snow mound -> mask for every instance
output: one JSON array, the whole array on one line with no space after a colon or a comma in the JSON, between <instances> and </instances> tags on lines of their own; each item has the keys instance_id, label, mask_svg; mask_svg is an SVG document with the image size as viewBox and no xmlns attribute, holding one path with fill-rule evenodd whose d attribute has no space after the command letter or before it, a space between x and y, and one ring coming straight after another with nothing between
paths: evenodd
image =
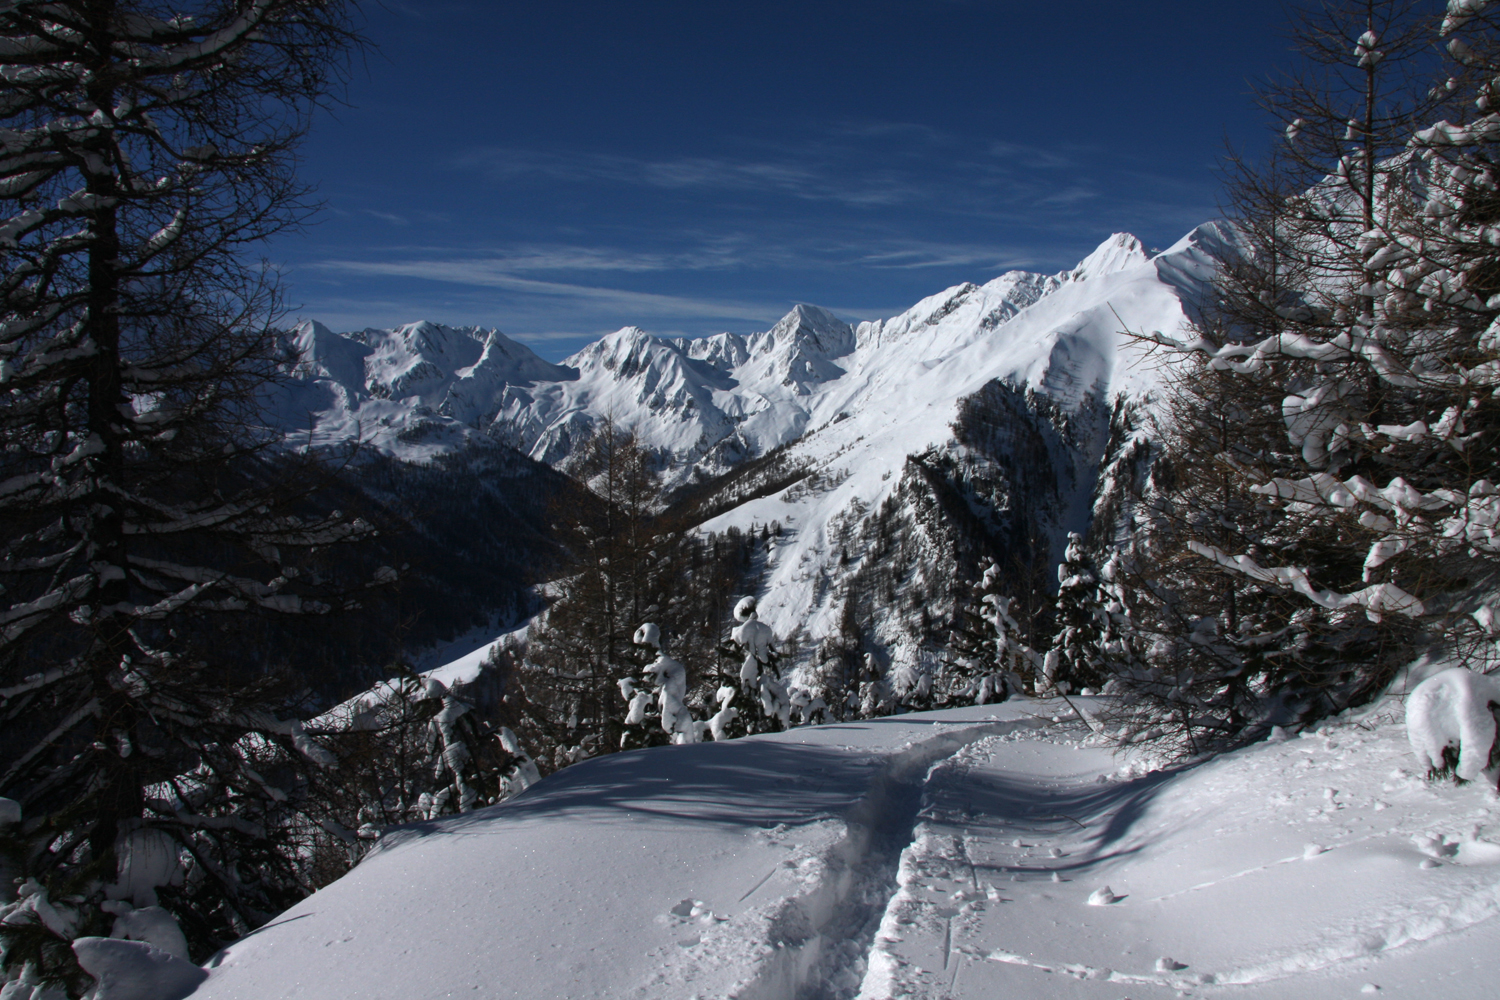
<instances>
[{"instance_id":1,"label":"snow mound","mask_svg":"<svg viewBox=\"0 0 1500 1000\"><path fill-rule=\"evenodd\" d=\"M81 967L98 981L94 1000L181 1000L191 994L209 975L204 969L142 941L129 941L110 938L85 937L74 940L72 947Z\"/></svg>"},{"instance_id":2,"label":"snow mound","mask_svg":"<svg viewBox=\"0 0 1500 1000\"><path fill-rule=\"evenodd\" d=\"M1449 765L1444 751L1458 750L1458 759L1453 771L1460 780L1473 781L1489 766L1497 732L1494 709L1500 706L1500 679L1474 673L1462 668L1450 668L1421 681L1408 695L1406 707L1406 725L1409 742L1419 761L1433 771L1444 771Z\"/></svg>"}]
</instances>

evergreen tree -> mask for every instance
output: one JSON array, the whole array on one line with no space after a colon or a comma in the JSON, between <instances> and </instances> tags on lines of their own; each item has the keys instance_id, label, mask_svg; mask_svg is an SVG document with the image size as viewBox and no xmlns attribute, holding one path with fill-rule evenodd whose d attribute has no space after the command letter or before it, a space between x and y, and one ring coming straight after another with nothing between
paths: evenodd
<instances>
[{"instance_id":1,"label":"evergreen tree","mask_svg":"<svg viewBox=\"0 0 1500 1000\"><path fill-rule=\"evenodd\" d=\"M1056 630L1053 647L1058 656L1057 682L1067 684L1072 691L1101 688L1109 679L1101 648L1106 618L1096 573L1090 567L1082 536L1070 532L1063 560L1058 567L1059 588L1056 603Z\"/></svg>"},{"instance_id":2,"label":"evergreen tree","mask_svg":"<svg viewBox=\"0 0 1500 1000\"><path fill-rule=\"evenodd\" d=\"M1006 593L1002 585L1003 575L997 564L991 564L972 588L972 597L959 605L956 623L950 634L947 668L943 677L944 705L985 704L1004 700L1012 693L1024 693L1027 678L1038 684L1043 660L1024 639L1021 625L1010 615L1015 599Z\"/></svg>"},{"instance_id":3,"label":"evergreen tree","mask_svg":"<svg viewBox=\"0 0 1500 1000\"><path fill-rule=\"evenodd\" d=\"M790 727L793 702L793 693L789 680L779 675L780 656L776 649L776 638L772 629L759 619L754 597L744 597L736 605L733 616L740 623L730 631L730 639L741 658L737 675L726 686L737 687L738 695L732 700L737 712L733 724L726 730L733 735L782 731ZM728 705L729 701L721 699L721 704Z\"/></svg>"},{"instance_id":4,"label":"evergreen tree","mask_svg":"<svg viewBox=\"0 0 1500 1000\"><path fill-rule=\"evenodd\" d=\"M1500 63L1500 21L1487 4L1453 3L1440 24L1417 3L1369 0L1300 11L1293 33L1310 70L1267 92L1265 105L1279 116L1287 140L1264 170L1240 167L1231 187L1236 252L1226 257L1214 321L1180 347L1204 357L1203 377L1233 383L1248 409L1276 413L1280 442L1243 461L1226 451L1234 490L1261 503L1260 512L1224 523L1255 530L1219 543L1199 535L1183 539L1186 549L1237 595L1233 613L1269 643L1251 651L1226 643L1224 611L1200 618L1167 653L1230 647L1228 661L1245 660L1228 689L1257 692L1256 676L1286 678L1279 692L1301 722L1365 699L1379 691L1419 644L1437 638L1487 654L1489 633L1500 627L1486 601L1495 581L1496 443L1500 411L1492 393L1500 344L1491 332L1500 318L1500 254L1491 238L1500 215L1500 117L1492 110ZM1222 714L1229 734L1250 735L1257 726ZM1445 41L1449 59L1439 67L1432 42Z\"/></svg>"},{"instance_id":5,"label":"evergreen tree","mask_svg":"<svg viewBox=\"0 0 1500 1000\"><path fill-rule=\"evenodd\" d=\"M645 623L638 628L633 638L634 644L655 652L655 657L641 670L651 685L651 691L637 690L635 682L628 678L619 680L620 694L629 702L625 722L626 730L621 742L622 750L668 743L679 744L699 742L708 724L694 720L687 704L688 681L685 665L667 654L663 646L660 629L653 623Z\"/></svg>"},{"instance_id":6,"label":"evergreen tree","mask_svg":"<svg viewBox=\"0 0 1500 1000\"><path fill-rule=\"evenodd\" d=\"M363 525L310 504L295 462L265 454L270 436L257 431L257 402L282 361L270 328L278 302L273 272L244 262L246 249L305 217L304 192L294 178L295 148L354 40L344 3L334 0L204 0L168 5L140 0L15 0L0 7L0 35L8 68L0 108L6 136L0 154L0 440L0 570L6 607L0 614L0 793L20 804L21 820L9 829L27 889L0 927L5 973L79 992L86 984L66 943L71 934L108 933L125 908L161 905L181 920L196 959L264 922L309 891L303 860L307 778L333 759L291 716L287 689L230 648L230 630L261 615L317 615L344 604L348 588L327 548L368 533Z\"/></svg>"}]
</instances>

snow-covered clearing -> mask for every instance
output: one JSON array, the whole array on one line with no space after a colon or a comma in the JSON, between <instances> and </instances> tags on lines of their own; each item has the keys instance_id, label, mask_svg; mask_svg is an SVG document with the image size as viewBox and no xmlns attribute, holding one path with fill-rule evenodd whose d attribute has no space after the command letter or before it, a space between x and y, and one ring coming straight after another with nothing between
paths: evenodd
<instances>
[{"instance_id":1,"label":"snow-covered clearing","mask_svg":"<svg viewBox=\"0 0 1500 1000\"><path fill-rule=\"evenodd\" d=\"M1004 704L799 729L784 734L615 754L570 767L509 802L463 816L398 829L358 869L216 957L194 1000L507 998L1078 997L1390 997L1492 998L1500 902L1500 802L1485 781L1461 787L1424 780L1394 702L1295 739L1260 744L1195 767L1152 771L1150 760L1101 748L1063 702L1016 700Z\"/></svg>"}]
</instances>

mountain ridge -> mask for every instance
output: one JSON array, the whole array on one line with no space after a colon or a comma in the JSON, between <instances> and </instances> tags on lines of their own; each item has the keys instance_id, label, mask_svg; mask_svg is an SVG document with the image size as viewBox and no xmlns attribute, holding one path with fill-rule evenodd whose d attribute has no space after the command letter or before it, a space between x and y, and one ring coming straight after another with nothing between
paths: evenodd
<instances>
[{"instance_id":1,"label":"mountain ridge","mask_svg":"<svg viewBox=\"0 0 1500 1000\"><path fill-rule=\"evenodd\" d=\"M834 634L850 601L878 606L860 587L905 593L923 621L950 616L978 561L1003 559L1022 543L1040 547L1028 557L1057 561L1069 532L1089 529L1113 414L1120 406L1148 405L1160 374L1135 354L1131 331L1174 333L1191 322L1227 235L1211 222L1153 257L1129 234L1113 234L1073 268L1051 275L1012 270L981 285L963 282L923 299L896 317L849 324L822 307L799 303L767 331L672 340L624 326L555 365L495 330L424 323L340 335L309 321L291 334L302 359L278 411L294 447L361 441L397 458L420 461L482 443L499 442L565 471L578 446L607 418L658 456L669 492L731 477L732 470L771 453L802 473L776 492L749 490L744 501L703 499L703 532L779 524L785 530L765 562L760 614L782 637L800 631L813 641ZM880 661L908 672L931 654L940 624L917 628L895 613L876 620L861 641ZM960 497L985 528L963 527L931 511L953 508ZM1009 429L962 439L964 418ZM863 553L900 550L902 570ZM901 540L892 550L879 533Z\"/></svg>"}]
</instances>

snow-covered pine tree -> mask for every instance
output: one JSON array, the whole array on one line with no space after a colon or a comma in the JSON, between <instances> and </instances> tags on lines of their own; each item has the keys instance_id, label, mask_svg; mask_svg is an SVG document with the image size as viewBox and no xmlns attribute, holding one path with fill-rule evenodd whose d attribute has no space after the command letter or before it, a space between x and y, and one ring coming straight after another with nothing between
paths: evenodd
<instances>
[{"instance_id":1,"label":"snow-covered pine tree","mask_svg":"<svg viewBox=\"0 0 1500 1000\"><path fill-rule=\"evenodd\" d=\"M655 623L645 623L638 628L633 637L634 644L656 654L640 671L651 689L641 688L631 677L619 680L620 695L628 702L620 749L632 749L648 746L699 742L711 724L695 720L688 705L688 680L685 665L666 653L660 629Z\"/></svg>"},{"instance_id":2,"label":"snow-covered pine tree","mask_svg":"<svg viewBox=\"0 0 1500 1000\"><path fill-rule=\"evenodd\" d=\"M1097 575L1090 564L1081 534L1070 533L1063 560L1058 567L1059 588L1056 601L1055 632L1052 648L1058 655L1058 681L1069 685L1071 691L1101 688L1109 680L1101 648L1106 619Z\"/></svg>"},{"instance_id":3,"label":"snow-covered pine tree","mask_svg":"<svg viewBox=\"0 0 1500 1000\"><path fill-rule=\"evenodd\" d=\"M950 634L948 660L942 677L943 705L984 704L1003 700L1014 693L1024 693L1027 678L1045 687L1040 672L1045 660L1024 640L1020 624L1009 614L1014 600L1004 592L1002 570L993 563L972 586L972 598L959 604L956 623Z\"/></svg>"},{"instance_id":4,"label":"snow-covered pine tree","mask_svg":"<svg viewBox=\"0 0 1500 1000\"><path fill-rule=\"evenodd\" d=\"M1335 5L1305 14L1294 27L1305 55L1335 86L1296 85L1271 90L1265 103L1284 123L1286 142L1267 171L1243 170L1231 189L1240 252L1226 262L1219 303L1224 325L1176 346L1205 356L1210 371L1265 384L1263 401L1280 409L1289 460L1241 467L1243 486L1279 510L1281 543L1259 552L1191 541L1200 560L1300 601L1302 614L1336 633L1374 626L1373 649L1353 656L1355 675L1336 701L1344 705L1377 692L1415 642L1438 635L1485 653L1500 622L1488 608L1499 556L1494 528L1500 513L1495 457L1500 408L1493 395L1500 347L1500 253L1493 238L1500 219L1500 119L1493 107L1500 84L1500 14L1490 3L1455 0L1440 25L1427 20L1422 4L1388 2ZM1434 41L1445 41L1449 60L1443 67L1428 65Z\"/></svg>"},{"instance_id":5,"label":"snow-covered pine tree","mask_svg":"<svg viewBox=\"0 0 1500 1000\"><path fill-rule=\"evenodd\" d=\"M725 730L734 736L751 733L783 731L792 725L794 691L789 678L782 678L779 668L780 660L773 630L758 618L755 598L746 596L735 605L734 617L740 623L730 631L730 641L737 654L738 668L724 686L734 686L738 692L732 702L737 715ZM805 704L812 699L804 694Z\"/></svg>"},{"instance_id":6,"label":"snow-covered pine tree","mask_svg":"<svg viewBox=\"0 0 1500 1000\"><path fill-rule=\"evenodd\" d=\"M232 629L264 614L315 615L339 603L344 582L320 551L366 531L339 513L320 514L303 492L291 462L268 457L256 425L259 398L282 362L271 327L278 305L274 273L243 259L256 242L303 220L306 206L294 175L295 151L314 107L336 82L353 32L339 0L14 0L0 7L5 84L0 99L0 445L0 793L21 804L19 872L47 892L62 922L25 918L3 924L5 976L28 973L77 992L81 984L65 936L111 930L103 902L160 903L183 920L196 957L262 923L306 892L293 816L302 806L303 775L331 759L286 711L285 691L230 648Z\"/></svg>"}]
</instances>

